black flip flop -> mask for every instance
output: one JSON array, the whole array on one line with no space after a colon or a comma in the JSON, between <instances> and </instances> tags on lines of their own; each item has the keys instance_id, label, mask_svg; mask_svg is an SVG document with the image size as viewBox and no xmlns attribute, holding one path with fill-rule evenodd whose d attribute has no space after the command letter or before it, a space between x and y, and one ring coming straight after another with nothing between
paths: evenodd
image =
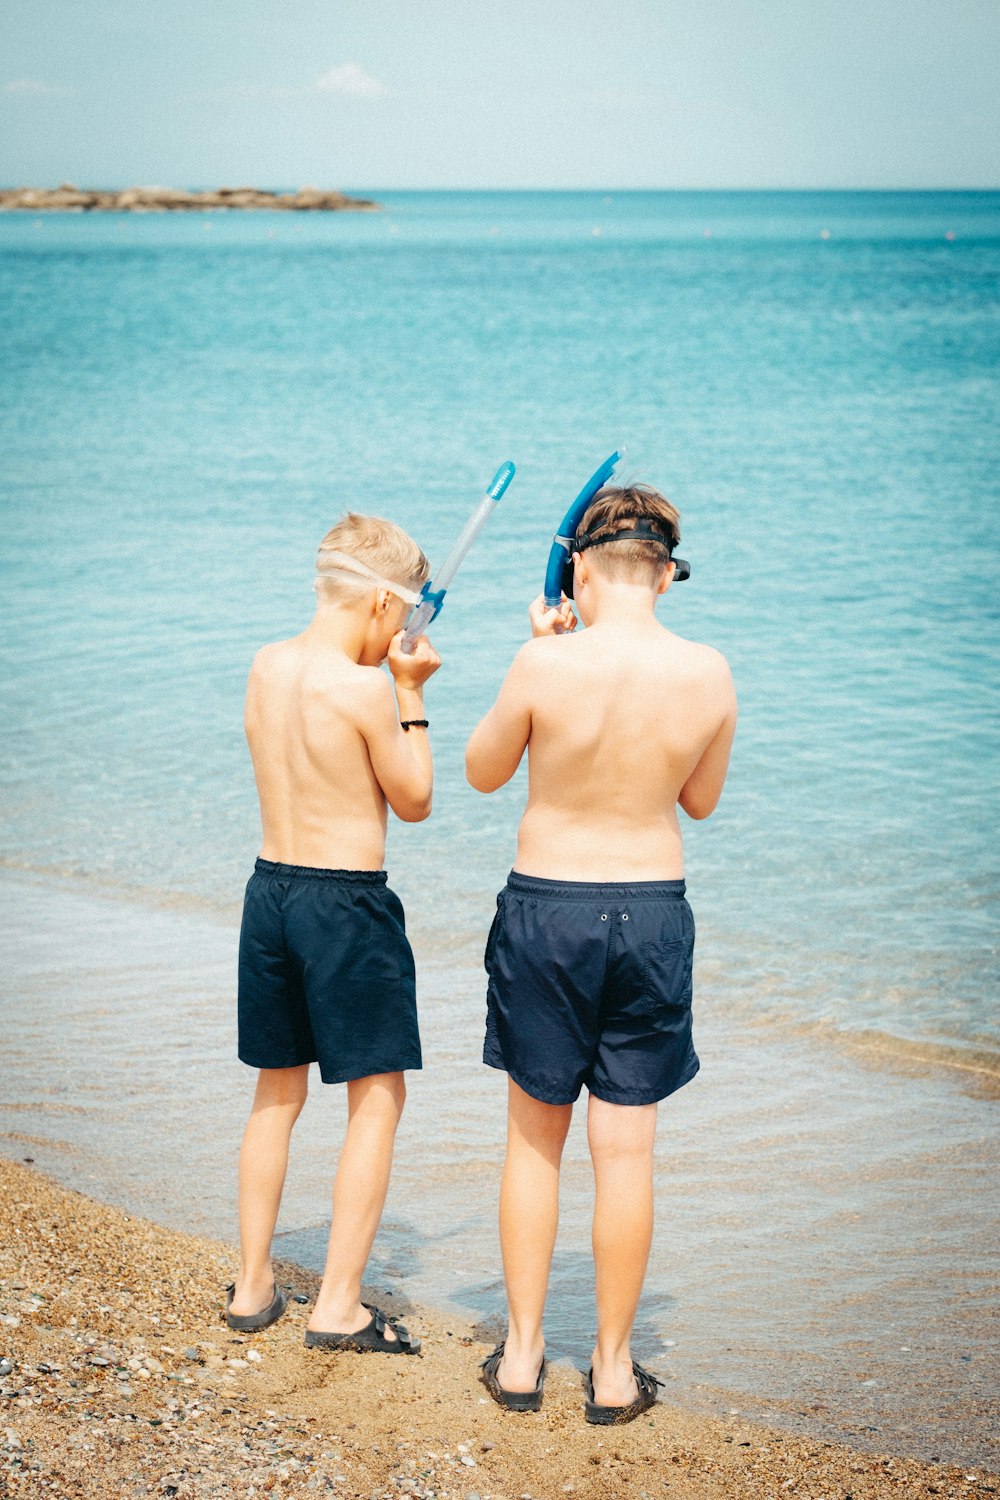
<instances>
[{"instance_id":1,"label":"black flip flop","mask_svg":"<svg viewBox=\"0 0 1000 1500\"><path fill-rule=\"evenodd\" d=\"M621 1425L632 1421L657 1402L657 1387L662 1387L663 1383L633 1360L632 1369L637 1382L638 1392L636 1400L626 1406L604 1406L594 1402L593 1369L588 1370L585 1384L585 1418L588 1423L600 1425Z\"/></svg>"},{"instance_id":2,"label":"black flip flop","mask_svg":"<svg viewBox=\"0 0 1000 1500\"><path fill-rule=\"evenodd\" d=\"M273 1300L268 1306L257 1313L248 1315L237 1315L229 1311L235 1292L235 1282L226 1288L226 1321L231 1330L248 1332L261 1331L277 1321L286 1310L287 1298L279 1286L275 1283Z\"/></svg>"},{"instance_id":3,"label":"black flip flop","mask_svg":"<svg viewBox=\"0 0 1000 1500\"><path fill-rule=\"evenodd\" d=\"M412 1337L406 1328L395 1318L368 1304L361 1304L373 1313L370 1321L364 1328L352 1333L341 1333L307 1330L303 1339L306 1346L330 1351L375 1352L415 1355L419 1353L421 1345L420 1340ZM383 1332L388 1324L396 1334L396 1339L386 1339Z\"/></svg>"},{"instance_id":4,"label":"black flip flop","mask_svg":"<svg viewBox=\"0 0 1000 1500\"><path fill-rule=\"evenodd\" d=\"M542 1403L543 1389L546 1372L546 1362L543 1356L535 1389L529 1392L512 1392L501 1387L497 1378L497 1371L504 1354L505 1343L501 1342L481 1364L483 1382L491 1396L498 1404L511 1411L524 1412L534 1412L539 1410Z\"/></svg>"}]
</instances>

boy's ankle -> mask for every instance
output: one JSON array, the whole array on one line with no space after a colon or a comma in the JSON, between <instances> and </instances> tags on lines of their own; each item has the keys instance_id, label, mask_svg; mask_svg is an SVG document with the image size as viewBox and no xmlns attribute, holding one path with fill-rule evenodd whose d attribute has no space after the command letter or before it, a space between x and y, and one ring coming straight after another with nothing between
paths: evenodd
<instances>
[{"instance_id":1,"label":"boy's ankle","mask_svg":"<svg viewBox=\"0 0 1000 1500\"><path fill-rule=\"evenodd\" d=\"M609 1372L619 1369L631 1371L632 1363L630 1344L603 1347L598 1343L594 1349L591 1361L593 1368Z\"/></svg>"},{"instance_id":2,"label":"boy's ankle","mask_svg":"<svg viewBox=\"0 0 1000 1500\"><path fill-rule=\"evenodd\" d=\"M267 1305L274 1295L276 1284L276 1280L271 1266L256 1268L251 1272L240 1269L235 1278L233 1300L234 1310L238 1313L252 1313Z\"/></svg>"}]
</instances>

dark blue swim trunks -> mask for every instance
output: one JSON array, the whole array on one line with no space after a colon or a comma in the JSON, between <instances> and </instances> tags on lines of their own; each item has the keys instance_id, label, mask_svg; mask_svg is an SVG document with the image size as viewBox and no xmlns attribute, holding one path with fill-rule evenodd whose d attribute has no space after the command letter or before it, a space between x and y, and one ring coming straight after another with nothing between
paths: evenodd
<instances>
[{"instance_id":1,"label":"dark blue swim trunks","mask_svg":"<svg viewBox=\"0 0 1000 1500\"><path fill-rule=\"evenodd\" d=\"M484 1062L507 1072L524 1091L543 1102L560 1105L576 1100L584 1084L594 1096L615 1104L642 1105L659 1101L692 1079L700 1066L691 1040L692 962L695 928L683 880L613 884L553 881L512 873L497 899L498 909L487 943L488 1009Z\"/></svg>"},{"instance_id":2,"label":"dark blue swim trunks","mask_svg":"<svg viewBox=\"0 0 1000 1500\"><path fill-rule=\"evenodd\" d=\"M255 1068L287 1068L318 1061L323 1082L331 1083L422 1067L416 1009L414 965L399 898L388 888L386 871L330 870L289 865L258 859L246 890L239 953L239 1059Z\"/></svg>"}]
</instances>

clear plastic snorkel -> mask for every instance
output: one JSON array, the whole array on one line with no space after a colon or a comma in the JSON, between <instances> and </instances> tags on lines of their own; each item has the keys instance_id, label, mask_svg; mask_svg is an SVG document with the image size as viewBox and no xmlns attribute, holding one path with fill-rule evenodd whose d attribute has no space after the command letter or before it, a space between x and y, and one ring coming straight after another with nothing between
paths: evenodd
<instances>
[{"instance_id":1,"label":"clear plastic snorkel","mask_svg":"<svg viewBox=\"0 0 1000 1500\"><path fill-rule=\"evenodd\" d=\"M401 648L404 654L411 654L417 637L425 631L441 610L447 590L466 554L492 514L515 474L515 465L509 461L500 466L493 478L483 498L470 517L434 579L424 584L420 597L405 626Z\"/></svg>"}]
</instances>

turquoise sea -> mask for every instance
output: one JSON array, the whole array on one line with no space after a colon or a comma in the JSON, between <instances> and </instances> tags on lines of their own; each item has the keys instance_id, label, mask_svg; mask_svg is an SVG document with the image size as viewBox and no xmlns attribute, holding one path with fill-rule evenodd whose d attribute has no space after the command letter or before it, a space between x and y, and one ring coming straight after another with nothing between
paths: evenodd
<instances>
[{"instance_id":1,"label":"turquoise sea","mask_svg":"<svg viewBox=\"0 0 1000 1500\"><path fill-rule=\"evenodd\" d=\"M921 1268L916 1200L966 1214L960 1255L944 1230L933 1243L956 1277L968 1277L995 1211L994 1092L1000 1058L997 1016L997 590L1000 351L1000 193L378 193L379 214L0 217L0 450L2 457L0 854L6 928L2 1007L7 1065L0 1107L0 1146L155 1217L232 1235L232 1165L248 1080L232 1059L233 932L260 830L240 719L243 684L253 650L308 619L315 543L346 506L393 516L439 561L499 462L514 459L518 478L457 579L433 636L445 661L428 694L438 780L430 823L391 829L388 862L416 948L429 1057L412 1097L378 1268L385 1279L496 1316L500 1304L491 1220L503 1093L480 1067L483 938L512 854L524 780L485 800L464 785L462 747L523 637L555 524L584 479L616 445L628 444L630 472L662 487L679 507L692 577L660 607L672 628L720 647L733 665L742 711L728 788L713 820L686 828L689 891L698 919L702 1078L664 1110L664 1219L676 1233L651 1269L652 1355L671 1336L681 1384L776 1397L767 1359L719 1355L718 1310L728 1298L779 1369L828 1337L853 1350L868 1335L830 1315L815 1336L752 1321L788 1282L791 1246L855 1247L852 1212L872 1234L869 1305L884 1307L908 1235ZM324 1102L285 1216L293 1250L316 1257L339 1104ZM582 1253L553 1292L556 1335L574 1358L587 1285ZM893 1184L891 1222L856 1204L876 1180ZM568 1224L586 1217L583 1155L576 1199L568 1174ZM709 1221L722 1282L703 1278ZM943 1344L952 1308L936 1261ZM471 1244L489 1245L490 1275L476 1271ZM734 1234L757 1281L739 1281Z\"/></svg>"}]
</instances>

